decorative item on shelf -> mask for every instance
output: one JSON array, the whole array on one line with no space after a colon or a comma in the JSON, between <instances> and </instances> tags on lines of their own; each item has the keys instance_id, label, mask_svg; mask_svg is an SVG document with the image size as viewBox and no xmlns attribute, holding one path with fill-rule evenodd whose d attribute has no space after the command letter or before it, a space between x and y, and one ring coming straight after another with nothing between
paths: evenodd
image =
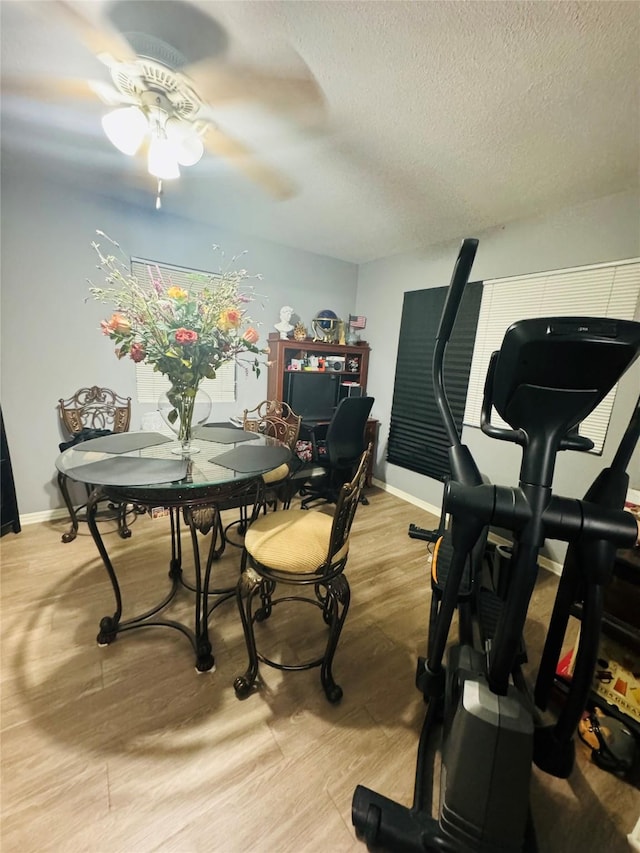
<instances>
[{"instance_id":1,"label":"decorative item on shelf","mask_svg":"<svg viewBox=\"0 0 640 853\"><path fill-rule=\"evenodd\" d=\"M294 340L298 341L298 342L306 340L308 333L306 328L302 322L299 322L294 325L293 336Z\"/></svg>"},{"instance_id":2,"label":"decorative item on shelf","mask_svg":"<svg viewBox=\"0 0 640 853\"><path fill-rule=\"evenodd\" d=\"M259 376L261 363L256 356L267 352L258 347L259 334L247 314L247 306L254 298L253 288L247 281L261 276L250 276L246 270L221 269L217 274L193 275L188 289L175 285L169 280L165 280L157 267L148 269L152 287L143 286L130 271L129 261L116 242L98 230L98 235L109 241L120 253L121 258L103 252L98 242L92 244L99 257L99 267L105 276L109 288L90 287L90 292L98 301L115 305L115 313L101 324L102 332L116 342L116 356L121 359L127 356L136 363L148 363L156 371L166 376L171 386L166 395L172 406L165 418L169 424L179 423L180 447L174 451L186 455L198 451L190 445L192 421L198 418L198 391L202 379L214 379L221 366L232 361L250 368Z\"/></svg>"},{"instance_id":3,"label":"decorative item on shelf","mask_svg":"<svg viewBox=\"0 0 640 853\"><path fill-rule=\"evenodd\" d=\"M274 328L278 331L281 339L287 339L290 333L294 328L291 322L291 318L293 313L293 308L290 306L283 306L280 310L280 318L279 322L275 324Z\"/></svg>"},{"instance_id":4,"label":"decorative item on shelf","mask_svg":"<svg viewBox=\"0 0 640 853\"><path fill-rule=\"evenodd\" d=\"M318 313L312 322L312 326L314 333L313 341L335 342L338 331L338 325L339 321L337 315L332 310L324 309Z\"/></svg>"},{"instance_id":5,"label":"decorative item on shelf","mask_svg":"<svg viewBox=\"0 0 640 853\"><path fill-rule=\"evenodd\" d=\"M361 315L354 315L350 314L348 325L349 329L347 337L347 343L350 345L354 345L361 342L356 330L361 330L366 328L366 320L367 318Z\"/></svg>"},{"instance_id":6,"label":"decorative item on shelf","mask_svg":"<svg viewBox=\"0 0 640 853\"><path fill-rule=\"evenodd\" d=\"M176 391L173 386L169 390L161 395L158 402L158 409L163 419L177 436L180 443L179 447L172 449L173 453L187 456L199 452L199 448L194 447L191 443L193 427L201 425L209 421L212 407L212 401L208 394L201 388L187 388L182 391Z\"/></svg>"}]
</instances>

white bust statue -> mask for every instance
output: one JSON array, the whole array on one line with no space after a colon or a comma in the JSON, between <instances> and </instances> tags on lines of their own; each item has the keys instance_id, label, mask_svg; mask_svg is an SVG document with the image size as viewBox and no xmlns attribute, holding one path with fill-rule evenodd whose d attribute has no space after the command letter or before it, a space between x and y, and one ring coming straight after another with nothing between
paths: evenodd
<instances>
[{"instance_id":1,"label":"white bust statue","mask_svg":"<svg viewBox=\"0 0 640 853\"><path fill-rule=\"evenodd\" d=\"M280 321L273 326L279 333L281 339L285 339L288 337L288 333L292 331L293 327L290 321L293 313L292 307L288 306L283 306L280 310Z\"/></svg>"}]
</instances>

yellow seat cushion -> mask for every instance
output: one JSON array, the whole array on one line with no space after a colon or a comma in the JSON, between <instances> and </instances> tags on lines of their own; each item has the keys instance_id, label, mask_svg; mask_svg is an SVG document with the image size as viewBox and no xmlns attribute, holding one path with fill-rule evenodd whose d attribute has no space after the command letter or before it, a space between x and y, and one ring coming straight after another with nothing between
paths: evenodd
<instances>
[{"instance_id":1,"label":"yellow seat cushion","mask_svg":"<svg viewBox=\"0 0 640 853\"><path fill-rule=\"evenodd\" d=\"M267 472L262 475L263 483L268 484L275 483L286 478L289 474L289 467L288 463L283 463L283 464Z\"/></svg>"},{"instance_id":2,"label":"yellow seat cushion","mask_svg":"<svg viewBox=\"0 0 640 853\"><path fill-rule=\"evenodd\" d=\"M333 520L331 516L319 511L286 510L259 517L248 529L245 536L245 547L249 554L260 564L280 571L298 574L310 574L316 572L326 561L329 545ZM343 547L333 558L334 562L346 556L348 552L348 540Z\"/></svg>"}]
</instances>

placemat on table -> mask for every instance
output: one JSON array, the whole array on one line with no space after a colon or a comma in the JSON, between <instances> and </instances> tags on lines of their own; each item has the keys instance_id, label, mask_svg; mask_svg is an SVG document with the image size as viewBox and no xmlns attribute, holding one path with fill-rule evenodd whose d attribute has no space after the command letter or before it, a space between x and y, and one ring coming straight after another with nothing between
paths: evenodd
<instances>
[{"instance_id":1,"label":"placemat on table","mask_svg":"<svg viewBox=\"0 0 640 853\"><path fill-rule=\"evenodd\" d=\"M155 459L132 457L115 456L76 467L66 472L71 479L96 485L131 486L161 484L183 480L187 473L187 459Z\"/></svg>"},{"instance_id":2,"label":"placemat on table","mask_svg":"<svg viewBox=\"0 0 640 853\"><path fill-rule=\"evenodd\" d=\"M218 443L227 444L243 442L254 440L259 437L258 433L245 431L238 428L215 425L203 425L194 429L193 436L196 438Z\"/></svg>"},{"instance_id":3,"label":"placemat on table","mask_svg":"<svg viewBox=\"0 0 640 853\"><path fill-rule=\"evenodd\" d=\"M174 439L157 432L127 432L118 433L81 442L73 446L74 450L110 453L117 454L131 452L145 448L170 442Z\"/></svg>"},{"instance_id":4,"label":"placemat on table","mask_svg":"<svg viewBox=\"0 0 640 853\"><path fill-rule=\"evenodd\" d=\"M227 451L219 456L212 458L211 462L241 473L262 473L276 468L291 459L291 451L286 447L276 447L264 446L256 447L246 446Z\"/></svg>"}]
</instances>

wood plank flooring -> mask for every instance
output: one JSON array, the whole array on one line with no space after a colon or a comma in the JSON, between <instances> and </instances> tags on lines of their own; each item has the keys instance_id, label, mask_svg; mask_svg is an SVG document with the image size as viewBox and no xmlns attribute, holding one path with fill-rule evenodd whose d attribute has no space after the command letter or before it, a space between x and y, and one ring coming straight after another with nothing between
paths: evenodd
<instances>
[{"instance_id":1,"label":"wood plank flooring","mask_svg":"<svg viewBox=\"0 0 640 853\"><path fill-rule=\"evenodd\" d=\"M210 627L216 662L215 673L196 674L190 645L182 634L163 627L123 633L110 647L99 648L95 640L100 619L114 610L113 593L85 524L75 543L61 544L64 522L33 525L1 539L2 659L1 684L1 853L90 852L95 853L247 853L364 853L366 847L355 838L350 816L352 791L359 782L408 806L412 800L417 740L425 707L413 684L417 654L424 653L430 592L425 544L407 538L408 522L432 528L435 517L375 488L367 505L357 509L347 573L352 589L351 606L335 660L334 675L345 691L343 701L335 707L326 702L317 670L289 674L261 666L262 688L243 702L237 701L231 683L246 668L246 650L234 600L216 610ZM640 815L640 794L636 788L596 768L580 746L577 765L569 781L554 780L534 770L531 791L540 849L544 853L583 851L628 851L626 837ZM154 604L168 587L169 519L137 518L127 542L108 532L107 542L122 583L126 617ZM538 655L558 579L541 574L526 635L531 658ZM297 629L304 642L287 633L283 654L302 654L315 638L306 613L287 619L287 631ZM240 550L229 547L216 569L216 584L232 583L238 572ZM191 600L186 591L171 605L174 616L192 625Z\"/></svg>"}]
</instances>

